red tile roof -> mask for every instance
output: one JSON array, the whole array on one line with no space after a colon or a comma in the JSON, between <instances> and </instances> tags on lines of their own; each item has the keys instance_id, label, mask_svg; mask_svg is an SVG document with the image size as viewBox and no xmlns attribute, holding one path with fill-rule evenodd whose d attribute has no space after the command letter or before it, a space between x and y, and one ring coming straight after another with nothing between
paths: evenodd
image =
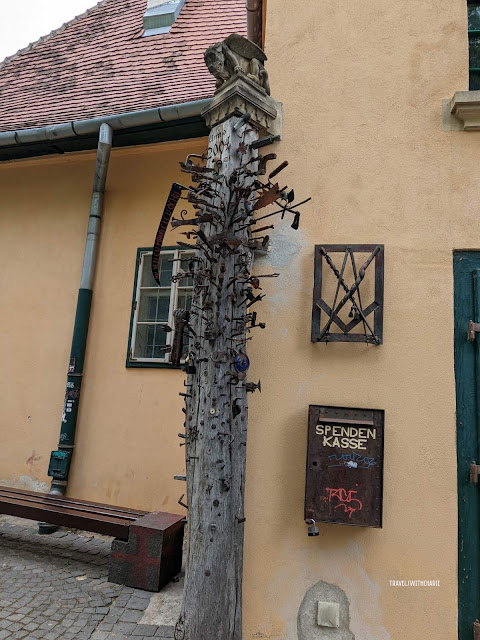
<instances>
[{"instance_id":1,"label":"red tile roof","mask_svg":"<svg viewBox=\"0 0 480 640\"><path fill-rule=\"evenodd\" d=\"M187 0L169 33L141 38L143 31L142 18L146 8L146 0L104 0L92 9L0 64L0 131L37 127L196 100L213 96L215 82L203 63L203 52L211 44L234 32L246 35L246 19L245 0Z\"/></svg>"}]
</instances>

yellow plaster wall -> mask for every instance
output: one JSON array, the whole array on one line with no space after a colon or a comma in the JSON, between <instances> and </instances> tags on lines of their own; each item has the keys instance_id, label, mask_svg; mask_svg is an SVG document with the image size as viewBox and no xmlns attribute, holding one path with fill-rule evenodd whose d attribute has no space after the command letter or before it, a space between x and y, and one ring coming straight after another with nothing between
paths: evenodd
<instances>
[{"instance_id":1,"label":"yellow plaster wall","mask_svg":"<svg viewBox=\"0 0 480 640\"><path fill-rule=\"evenodd\" d=\"M204 151L205 139L112 151L95 285L74 456L68 490L70 496L150 510L158 509L182 512L177 501L184 487L172 475L184 472L184 456L176 435L182 426L181 399L183 372L177 370L129 369L125 367L137 247L151 247L171 182L183 180L178 164L190 152ZM2 348L0 375L0 395L3 404L0 414L0 480L7 484L45 489L50 451L57 447L77 296L90 203L95 154L89 153L0 164L0 225ZM166 236L165 244L175 244L174 234Z\"/></svg>"},{"instance_id":2,"label":"yellow plaster wall","mask_svg":"<svg viewBox=\"0 0 480 640\"><path fill-rule=\"evenodd\" d=\"M275 151L291 165L282 175L300 196L313 195L313 202L305 207L298 233L277 223L270 256L258 259L259 271L280 270L282 277L265 283L268 299L258 309L268 328L250 344L251 380L262 379L262 393L250 397L246 515L244 639L295 640L297 612L306 590L321 579L339 585L350 600L351 628L357 640L453 640L456 636L457 547L452 250L480 247L478 219L480 134L442 131L441 102L469 84L465 0L350 1L326 0L268 0L266 47L273 96L285 104L284 139ZM117 151L112 154L75 458L69 488L71 495L139 507L177 510L181 485L170 478L184 468L176 434L182 422L180 390L183 373L174 371L124 369L136 248L150 245L170 183L180 177L176 163L190 151L199 151L204 142L193 142ZM3 340L0 381L1 411L0 477L6 482L45 482L49 453L57 442L95 155L89 154L0 165L0 239ZM321 525L319 538L307 538L303 515L307 414L309 403L380 408L386 411L384 528L380 530ZM315 345L309 342L314 243L385 243L385 344L379 348L348 344ZM390 579L440 579L439 588L392 588Z\"/></svg>"},{"instance_id":3,"label":"yellow plaster wall","mask_svg":"<svg viewBox=\"0 0 480 640\"><path fill-rule=\"evenodd\" d=\"M453 249L480 248L480 228L478 223L480 144L479 133L443 132L441 100L468 88L468 47L465 0L408 0L404 2L316 0L268 0L266 50L273 97L284 103L284 138L274 151L291 163L281 180L296 188L297 197L313 196L313 203L304 206L299 233L278 227L272 234L272 254L258 261L260 272L281 271L281 278L265 283L269 301L263 304L261 319L267 321L267 330L251 344L252 379L262 378L262 393L251 398L248 447L244 638L296 639L296 616L306 590L321 579L342 587L350 601L351 628L356 640L455 640L457 607L457 519L452 256ZM307 413L309 403L385 409L386 415L384 528L379 530L320 524L320 537L308 539L303 514ZM348 344L311 344L310 337L314 243L385 243L385 318L383 347ZM390 588L389 579L440 579L440 588Z\"/></svg>"}]
</instances>

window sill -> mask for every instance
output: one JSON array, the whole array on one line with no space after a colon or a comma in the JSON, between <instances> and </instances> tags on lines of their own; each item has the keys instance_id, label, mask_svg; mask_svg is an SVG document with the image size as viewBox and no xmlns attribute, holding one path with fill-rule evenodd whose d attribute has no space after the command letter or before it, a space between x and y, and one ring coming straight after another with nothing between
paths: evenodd
<instances>
[{"instance_id":1,"label":"window sill","mask_svg":"<svg viewBox=\"0 0 480 640\"><path fill-rule=\"evenodd\" d=\"M172 369L181 370L184 365L174 365L170 363L148 362L132 361L127 358L126 364L126 368L135 368L150 369L154 368L159 369Z\"/></svg>"},{"instance_id":2,"label":"window sill","mask_svg":"<svg viewBox=\"0 0 480 640\"><path fill-rule=\"evenodd\" d=\"M453 126L448 129L453 130L480 131L480 90L475 91L462 91L456 92L450 101L446 101L449 105L449 113L453 116L452 120L456 123L456 127ZM445 124L447 124L444 119Z\"/></svg>"}]
</instances>

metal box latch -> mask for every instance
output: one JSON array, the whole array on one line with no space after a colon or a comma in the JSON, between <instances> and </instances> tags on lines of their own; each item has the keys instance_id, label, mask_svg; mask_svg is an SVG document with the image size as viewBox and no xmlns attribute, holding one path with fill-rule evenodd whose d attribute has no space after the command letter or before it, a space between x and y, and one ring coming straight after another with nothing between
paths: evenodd
<instances>
[{"instance_id":1,"label":"metal box latch","mask_svg":"<svg viewBox=\"0 0 480 640\"><path fill-rule=\"evenodd\" d=\"M476 323L471 320L470 320L468 324L468 339L470 342L474 342L476 338L476 333L480 331L480 323Z\"/></svg>"},{"instance_id":2,"label":"metal box latch","mask_svg":"<svg viewBox=\"0 0 480 640\"><path fill-rule=\"evenodd\" d=\"M471 463L470 468L470 480L471 484L476 485L478 484L478 480L480 473L480 465L477 465L475 461Z\"/></svg>"}]
</instances>

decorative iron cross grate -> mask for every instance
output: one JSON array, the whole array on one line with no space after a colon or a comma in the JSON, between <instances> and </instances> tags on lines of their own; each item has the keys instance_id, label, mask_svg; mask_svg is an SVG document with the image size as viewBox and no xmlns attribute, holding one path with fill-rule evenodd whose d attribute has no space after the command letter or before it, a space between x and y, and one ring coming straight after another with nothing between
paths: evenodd
<instances>
[{"instance_id":1,"label":"decorative iron cross grate","mask_svg":"<svg viewBox=\"0 0 480 640\"><path fill-rule=\"evenodd\" d=\"M378 345L383 343L384 264L384 245L339 245L315 245L315 256L314 285L312 317L312 342L363 342ZM365 307L362 302L362 284L369 266L374 272L374 299ZM325 290L325 275L323 271L325 267L336 277L336 285L332 300L327 302ZM339 315L346 304L351 306L349 316L352 320L345 322ZM330 254L343 253L343 260L340 270L335 264ZM348 285L345 278L347 265L351 267L353 282ZM369 254L367 259L358 260L358 254ZM352 331L360 325L362 332ZM332 331L336 327L341 331Z\"/></svg>"}]
</instances>

